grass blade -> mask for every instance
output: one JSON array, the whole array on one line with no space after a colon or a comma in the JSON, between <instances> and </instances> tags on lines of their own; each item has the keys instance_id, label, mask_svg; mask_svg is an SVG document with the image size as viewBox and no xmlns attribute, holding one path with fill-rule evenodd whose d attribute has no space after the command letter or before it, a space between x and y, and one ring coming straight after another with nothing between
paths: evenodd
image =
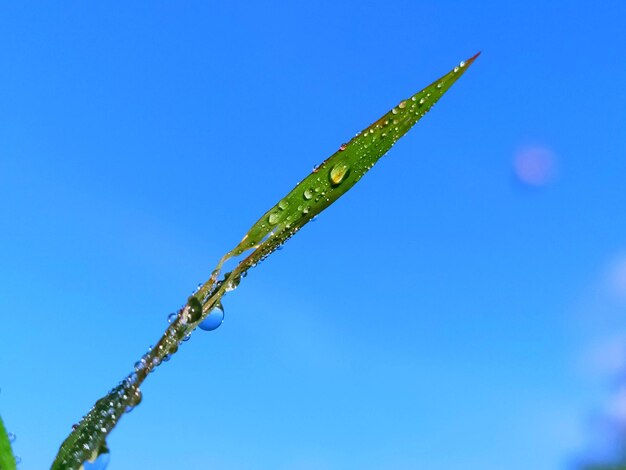
<instances>
[{"instance_id":1,"label":"grass blade","mask_svg":"<svg viewBox=\"0 0 626 470\"><path fill-rule=\"evenodd\" d=\"M8 434L5 428L1 416L0 419L0 470L16 470L16 462L14 456L12 452L10 439Z\"/></svg>"},{"instance_id":2,"label":"grass blade","mask_svg":"<svg viewBox=\"0 0 626 470\"><path fill-rule=\"evenodd\" d=\"M163 359L175 353L181 343L220 302L225 293L237 287L243 275L281 245L302 227L349 190L417 121L423 117L468 68L476 58L476 54L421 91L403 101L348 142L344 144L255 223L238 244L221 259L211 276L180 310L157 344L136 363L135 370L95 404L75 428L62 445L52 466L52 470L77 469L87 460L95 459L101 453L108 453L106 446L106 437L117 424L128 408L136 406L142 398L139 387L152 370L158 366ZM218 281L222 266L229 259L243 254L252 251L233 270Z\"/></svg>"}]
</instances>

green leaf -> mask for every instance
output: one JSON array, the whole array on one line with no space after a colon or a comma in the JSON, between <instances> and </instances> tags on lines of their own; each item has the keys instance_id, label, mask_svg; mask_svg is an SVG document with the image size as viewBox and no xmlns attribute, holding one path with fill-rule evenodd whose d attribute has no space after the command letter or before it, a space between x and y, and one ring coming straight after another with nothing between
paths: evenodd
<instances>
[{"instance_id":1,"label":"green leaf","mask_svg":"<svg viewBox=\"0 0 626 470\"><path fill-rule=\"evenodd\" d=\"M12 452L11 445L8 434L0 416L0 470L16 470L16 462Z\"/></svg>"},{"instance_id":2,"label":"green leaf","mask_svg":"<svg viewBox=\"0 0 626 470\"><path fill-rule=\"evenodd\" d=\"M78 469L87 459L93 459L106 450L106 437L119 421L128 407L136 406L141 399L139 387L152 370L165 358L176 352L179 345L214 308L219 305L223 295L237 287L243 275L276 249L313 218L344 194L431 108L468 68L478 55L478 53L424 89L400 103L337 150L255 223L237 245L222 258L209 279L188 301L185 307L181 309L158 343L137 362L134 372L130 374L104 397L100 399L75 428L62 445L52 467L53 470ZM226 260L243 254L252 251L233 270L218 281L221 269Z\"/></svg>"}]
</instances>

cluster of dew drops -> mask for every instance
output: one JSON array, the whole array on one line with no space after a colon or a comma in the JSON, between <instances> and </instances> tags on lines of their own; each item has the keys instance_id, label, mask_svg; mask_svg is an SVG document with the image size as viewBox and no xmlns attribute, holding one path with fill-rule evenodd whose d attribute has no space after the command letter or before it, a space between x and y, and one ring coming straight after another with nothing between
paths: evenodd
<instances>
[{"instance_id":1,"label":"cluster of dew drops","mask_svg":"<svg viewBox=\"0 0 626 470\"><path fill-rule=\"evenodd\" d=\"M83 419L81 425L77 424L72 425L73 432L81 426L85 427L79 438L78 449L71 457L62 463L68 466L84 460L84 456L96 454L92 462L84 461L82 468L86 470L105 470L108 464L110 455L106 445L100 452L95 452L97 445L97 437L100 433L108 434L122 415L130 412L142 402L142 393L137 384L139 375L149 373L161 364L160 354L154 354L152 345L141 359L134 364L134 371L109 392L109 394L98 402ZM220 302L198 326L205 331L213 331L221 325L224 319L224 310ZM163 355L163 361L168 361L173 353L178 349L178 345L191 339L189 332L172 346L168 348L168 354ZM176 327L172 324L183 312L184 306L176 313L171 313L168 317L169 328L168 333L171 337L175 336ZM157 348L159 353L163 352L164 345L160 344Z\"/></svg>"}]
</instances>

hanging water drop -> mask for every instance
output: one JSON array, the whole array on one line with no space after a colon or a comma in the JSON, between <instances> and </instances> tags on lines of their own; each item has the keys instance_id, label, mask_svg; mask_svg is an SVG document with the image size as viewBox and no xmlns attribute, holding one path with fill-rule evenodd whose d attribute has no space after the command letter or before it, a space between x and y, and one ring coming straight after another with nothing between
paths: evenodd
<instances>
[{"instance_id":1,"label":"hanging water drop","mask_svg":"<svg viewBox=\"0 0 626 470\"><path fill-rule=\"evenodd\" d=\"M205 331L212 331L218 328L222 323L224 319L224 310L222 305L218 304L213 308L209 314L203 321L198 324L199 328Z\"/></svg>"},{"instance_id":2,"label":"hanging water drop","mask_svg":"<svg viewBox=\"0 0 626 470\"><path fill-rule=\"evenodd\" d=\"M330 180L333 185L339 185L345 178L349 172L349 167L344 164L338 164L333 167L330 172Z\"/></svg>"},{"instance_id":3,"label":"hanging water drop","mask_svg":"<svg viewBox=\"0 0 626 470\"><path fill-rule=\"evenodd\" d=\"M10 432L8 432L7 435L9 442L10 443L11 443L15 442L16 438L16 435L14 433Z\"/></svg>"},{"instance_id":4,"label":"hanging water drop","mask_svg":"<svg viewBox=\"0 0 626 470\"><path fill-rule=\"evenodd\" d=\"M83 463L82 470L105 470L109 464L110 456L109 450L105 442L98 451L97 455L93 455L89 460Z\"/></svg>"},{"instance_id":5,"label":"hanging water drop","mask_svg":"<svg viewBox=\"0 0 626 470\"><path fill-rule=\"evenodd\" d=\"M168 315L168 323L171 324L177 317L177 313L173 312Z\"/></svg>"}]
</instances>

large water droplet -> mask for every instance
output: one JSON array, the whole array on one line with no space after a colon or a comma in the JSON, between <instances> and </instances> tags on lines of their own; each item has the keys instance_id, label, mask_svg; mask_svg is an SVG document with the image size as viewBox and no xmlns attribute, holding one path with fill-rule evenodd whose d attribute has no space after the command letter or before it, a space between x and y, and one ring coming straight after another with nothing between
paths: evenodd
<instances>
[{"instance_id":1,"label":"large water droplet","mask_svg":"<svg viewBox=\"0 0 626 470\"><path fill-rule=\"evenodd\" d=\"M218 304L215 308L212 309L210 313L203 321L198 324L199 328L205 331L212 331L218 328L222 323L224 319L224 310L222 305Z\"/></svg>"},{"instance_id":2,"label":"large water droplet","mask_svg":"<svg viewBox=\"0 0 626 470\"><path fill-rule=\"evenodd\" d=\"M278 207L282 210L284 210L288 207L289 203L287 200L282 200L278 203Z\"/></svg>"},{"instance_id":3,"label":"large water droplet","mask_svg":"<svg viewBox=\"0 0 626 470\"><path fill-rule=\"evenodd\" d=\"M90 462L84 462L82 468L85 470L105 470L109 464L110 458L110 454L108 450L104 452L100 453L94 461Z\"/></svg>"},{"instance_id":4,"label":"large water droplet","mask_svg":"<svg viewBox=\"0 0 626 470\"><path fill-rule=\"evenodd\" d=\"M177 313L170 313L168 316L168 323L170 323L170 324L176 319L177 315Z\"/></svg>"},{"instance_id":5,"label":"large water droplet","mask_svg":"<svg viewBox=\"0 0 626 470\"><path fill-rule=\"evenodd\" d=\"M313 197L313 191L310 189L306 189L304 192L303 197L304 195L304 199L309 200Z\"/></svg>"},{"instance_id":6,"label":"large water droplet","mask_svg":"<svg viewBox=\"0 0 626 470\"><path fill-rule=\"evenodd\" d=\"M338 164L333 167L330 172L330 180L333 185L339 185L345 178L349 172L349 167L344 164Z\"/></svg>"},{"instance_id":7,"label":"large water droplet","mask_svg":"<svg viewBox=\"0 0 626 470\"><path fill-rule=\"evenodd\" d=\"M274 225L278 223L280 219L280 217L278 213L272 213L271 215L270 213L268 220L270 224Z\"/></svg>"},{"instance_id":8,"label":"large water droplet","mask_svg":"<svg viewBox=\"0 0 626 470\"><path fill-rule=\"evenodd\" d=\"M406 101L401 101L398 105L398 106L400 109L404 109L406 106Z\"/></svg>"}]
</instances>

